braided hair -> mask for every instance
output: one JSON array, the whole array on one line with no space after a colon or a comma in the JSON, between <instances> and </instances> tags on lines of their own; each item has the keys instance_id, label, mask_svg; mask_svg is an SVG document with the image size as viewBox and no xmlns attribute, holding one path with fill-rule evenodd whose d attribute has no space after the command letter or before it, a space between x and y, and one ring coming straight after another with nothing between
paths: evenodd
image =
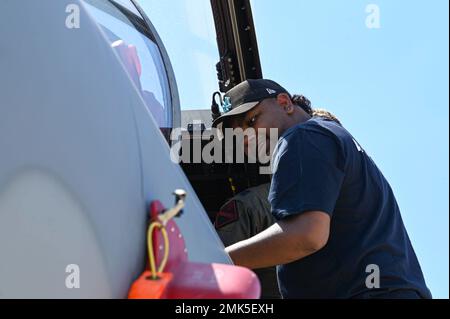
<instances>
[{"instance_id":1,"label":"braided hair","mask_svg":"<svg viewBox=\"0 0 450 319\"><path fill-rule=\"evenodd\" d=\"M303 109L305 112L311 116L318 116L326 118L333 121L342 126L342 124L338 118L335 115L328 111L323 109L316 109L312 108L312 105L310 100L304 96L302 95L294 95L292 98L292 102L296 105Z\"/></svg>"}]
</instances>

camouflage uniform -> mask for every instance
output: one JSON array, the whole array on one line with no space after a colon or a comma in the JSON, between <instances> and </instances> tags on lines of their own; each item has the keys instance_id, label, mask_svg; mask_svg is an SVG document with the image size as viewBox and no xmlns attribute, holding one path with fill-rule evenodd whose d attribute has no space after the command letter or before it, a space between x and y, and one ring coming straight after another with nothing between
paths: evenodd
<instances>
[{"instance_id":1,"label":"camouflage uniform","mask_svg":"<svg viewBox=\"0 0 450 319\"><path fill-rule=\"evenodd\" d=\"M240 241L245 240L258 234L273 225L275 220L271 213L270 204L268 200L268 195L270 184L263 184L263 185L249 189L237 195L225 204L217 215L215 222L216 229L225 246L229 246ZM276 299L281 298L277 282L276 267L254 270L260 280L262 288L262 299Z\"/></svg>"}]
</instances>

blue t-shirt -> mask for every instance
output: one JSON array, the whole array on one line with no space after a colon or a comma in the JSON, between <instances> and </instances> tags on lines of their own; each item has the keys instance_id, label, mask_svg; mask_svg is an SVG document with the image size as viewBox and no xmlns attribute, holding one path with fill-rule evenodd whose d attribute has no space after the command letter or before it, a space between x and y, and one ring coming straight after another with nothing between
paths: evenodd
<instances>
[{"instance_id":1,"label":"blue t-shirt","mask_svg":"<svg viewBox=\"0 0 450 319\"><path fill-rule=\"evenodd\" d=\"M332 121L319 117L315 117L310 120L291 128L283 134L275 151L273 165L273 176L269 198L275 218L280 220L309 211L323 211L331 217L330 236L327 245L318 252L295 262L278 267L278 278L283 298L354 298L407 289L414 290L423 298L431 298L431 294L427 287L418 261L403 223L395 197L389 184L375 164L360 145L343 127ZM374 266L379 268L380 288L369 289L366 281L369 281L369 287L376 283Z\"/></svg>"}]
</instances>

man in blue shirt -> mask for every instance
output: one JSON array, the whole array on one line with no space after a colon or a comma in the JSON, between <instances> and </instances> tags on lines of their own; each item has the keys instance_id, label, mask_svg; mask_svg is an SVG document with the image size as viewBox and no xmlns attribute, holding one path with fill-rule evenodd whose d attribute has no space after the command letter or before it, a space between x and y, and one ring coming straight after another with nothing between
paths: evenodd
<instances>
[{"instance_id":1,"label":"man in blue shirt","mask_svg":"<svg viewBox=\"0 0 450 319\"><path fill-rule=\"evenodd\" d=\"M422 272L403 223L397 203L391 187L373 161L355 139L337 122L318 116L314 116L307 102L303 108L294 104L292 96L278 84L269 80L247 80L225 94L228 112L214 122L213 126L240 128L267 129L276 128L281 136L273 156L273 175L269 197L272 213L277 221L275 225L253 237L226 248L235 264L254 269L259 269L278 265L277 273L281 292L284 298L431 298L430 292L426 286ZM244 136L244 144L248 149L248 136Z\"/></svg>"}]
</instances>

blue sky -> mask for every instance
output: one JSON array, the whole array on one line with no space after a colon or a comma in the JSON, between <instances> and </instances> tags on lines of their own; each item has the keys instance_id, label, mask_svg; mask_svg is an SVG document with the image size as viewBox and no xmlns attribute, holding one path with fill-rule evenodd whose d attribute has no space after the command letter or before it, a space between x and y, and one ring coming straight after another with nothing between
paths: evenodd
<instances>
[{"instance_id":1,"label":"blue sky","mask_svg":"<svg viewBox=\"0 0 450 319\"><path fill-rule=\"evenodd\" d=\"M264 76L276 80L293 93L301 93L310 98L315 106L328 109L337 115L373 158L389 181L397 197L404 221L423 269L429 287L436 298L449 298L449 123L448 0L418 1L396 0L349 1L323 0L319 1L287 0L276 2L268 0L252 0L253 9ZM175 70L183 109L209 108L210 92L218 89L214 66L218 58L209 0L176 0L170 1L140 0L164 40ZM380 8L381 29L369 29L366 25L366 6L372 3ZM165 15L170 10L170 19Z\"/></svg>"}]
</instances>

